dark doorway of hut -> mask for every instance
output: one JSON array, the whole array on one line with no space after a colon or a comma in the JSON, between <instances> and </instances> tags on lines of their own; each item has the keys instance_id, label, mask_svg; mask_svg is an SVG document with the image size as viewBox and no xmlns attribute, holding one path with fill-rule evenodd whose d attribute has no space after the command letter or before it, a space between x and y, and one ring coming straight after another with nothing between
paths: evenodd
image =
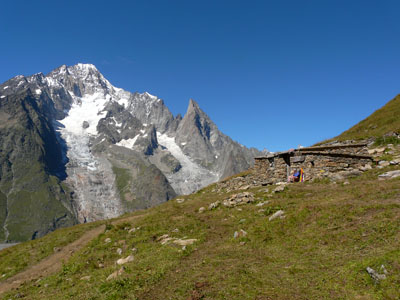
<instances>
[{"instance_id":1,"label":"dark doorway of hut","mask_svg":"<svg viewBox=\"0 0 400 300\"><path fill-rule=\"evenodd\" d=\"M287 181L289 181L289 177L291 173L291 168L290 157L290 153L287 153L282 156L286 164L287 174L286 182Z\"/></svg>"}]
</instances>

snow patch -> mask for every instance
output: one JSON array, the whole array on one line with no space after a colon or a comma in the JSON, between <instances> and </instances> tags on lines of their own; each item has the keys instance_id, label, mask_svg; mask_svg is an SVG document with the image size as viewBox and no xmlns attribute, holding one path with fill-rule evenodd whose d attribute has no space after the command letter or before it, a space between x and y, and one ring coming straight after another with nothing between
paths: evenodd
<instances>
[{"instance_id":1,"label":"snow patch","mask_svg":"<svg viewBox=\"0 0 400 300\"><path fill-rule=\"evenodd\" d=\"M96 93L92 95L85 95L84 97L80 98L74 96L74 102L71 108L68 113L67 117L60 121L65 127L65 131L66 131L79 137L80 136L89 134L92 135L97 135L97 125L100 119L105 117L106 113L103 109L107 101L103 94L99 93ZM89 128L83 129L82 125L83 121L87 121L89 124Z\"/></svg>"},{"instance_id":2,"label":"snow patch","mask_svg":"<svg viewBox=\"0 0 400 300\"><path fill-rule=\"evenodd\" d=\"M4 95L0 97L1 98L5 98L6 96L5 97Z\"/></svg>"},{"instance_id":3,"label":"snow patch","mask_svg":"<svg viewBox=\"0 0 400 300\"><path fill-rule=\"evenodd\" d=\"M110 121L111 124L111 120L115 123L116 127L122 127L122 122L120 123L114 118L116 117L112 117Z\"/></svg>"},{"instance_id":4,"label":"snow patch","mask_svg":"<svg viewBox=\"0 0 400 300\"><path fill-rule=\"evenodd\" d=\"M67 156L70 160L75 162L80 166L92 171L96 171L98 163L92 154L89 146L90 136L98 134L96 127L100 119L104 117L107 114L103 110L106 100L102 94L95 94L91 95L86 95L82 98L74 97L74 102L66 117L59 122L64 126L58 130L68 146L67 152ZM89 122L89 127L85 129L82 125L84 121Z\"/></svg>"},{"instance_id":5,"label":"snow patch","mask_svg":"<svg viewBox=\"0 0 400 300\"><path fill-rule=\"evenodd\" d=\"M38 96L39 95L42 93L41 89L36 89L35 92Z\"/></svg>"},{"instance_id":6,"label":"snow patch","mask_svg":"<svg viewBox=\"0 0 400 300\"><path fill-rule=\"evenodd\" d=\"M117 103L123 106L125 107L123 108L127 108L129 103L129 99L125 98L122 98L118 100Z\"/></svg>"},{"instance_id":7,"label":"snow patch","mask_svg":"<svg viewBox=\"0 0 400 300\"><path fill-rule=\"evenodd\" d=\"M201 188L218 180L218 174L210 171L198 165L190 159L191 158L184 154L180 147L176 143L174 137L169 137L168 135L157 132L157 137L159 144L166 148L180 163L182 167L179 171L173 174L167 175L168 179L175 191L179 194L189 194Z\"/></svg>"},{"instance_id":8,"label":"snow patch","mask_svg":"<svg viewBox=\"0 0 400 300\"><path fill-rule=\"evenodd\" d=\"M131 149L132 149L136 141L139 136L140 135L136 135L134 138L121 140L120 142L116 143L116 145L124 147Z\"/></svg>"},{"instance_id":9,"label":"snow patch","mask_svg":"<svg viewBox=\"0 0 400 300\"><path fill-rule=\"evenodd\" d=\"M156 96L152 95L147 92L143 93L145 94L150 98L153 100L156 100L158 98Z\"/></svg>"},{"instance_id":10,"label":"snow patch","mask_svg":"<svg viewBox=\"0 0 400 300\"><path fill-rule=\"evenodd\" d=\"M5 89L9 88L9 86L6 86L2 89L6 90Z\"/></svg>"},{"instance_id":11,"label":"snow patch","mask_svg":"<svg viewBox=\"0 0 400 300\"><path fill-rule=\"evenodd\" d=\"M45 79L47 83L50 87L55 87L60 86L59 82L53 78L51 77L45 77Z\"/></svg>"}]
</instances>

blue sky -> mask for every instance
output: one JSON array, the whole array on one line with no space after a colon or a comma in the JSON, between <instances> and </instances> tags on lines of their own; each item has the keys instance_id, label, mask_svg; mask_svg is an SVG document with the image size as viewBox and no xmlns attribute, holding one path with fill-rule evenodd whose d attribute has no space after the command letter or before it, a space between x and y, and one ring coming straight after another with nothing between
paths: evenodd
<instances>
[{"instance_id":1,"label":"blue sky","mask_svg":"<svg viewBox=\"0 0 400 300\"><path fill-rule=\"evenodd\" d=\"M339 134L382 106L400 92L400 42L399 1L320 1L234 1L117 1L40 1L2 1L0 15L0 82L19 74L28 75L39 72L46 73L63 64L72 65L79 62L94 64L112 84L130 91L149 92L163 99L174 115L186 112L189 99L193 97L223 132L244 145L274 151L311 144Z\"/></svg>"}]
</instances>

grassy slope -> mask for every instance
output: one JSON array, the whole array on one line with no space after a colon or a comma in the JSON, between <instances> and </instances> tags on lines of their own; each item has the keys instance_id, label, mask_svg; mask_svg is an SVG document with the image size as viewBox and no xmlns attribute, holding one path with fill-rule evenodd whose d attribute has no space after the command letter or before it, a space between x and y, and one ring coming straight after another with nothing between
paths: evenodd
<instances>
[{"instance_id":1,"label":"grassy slope","mask_svg":"<svg viewBox=\"0 0 400 300\"><path fill-rule=\"evenodd\" d=\"M212 193L214 185L187 197L183 204L171 201L148 210L146 215L134 223L112 226L65 264L62 271L37 282L28 283L19 289L18 296L30 299L400 299L400 265L400 180L377 181L377 174L385 170L372 170L351 181L349 185L322 183L293 184L283 193L271 195L262 187L251 190L260 201L270 201L261 209L254 204L242 205L240 209L220 207L200 214L197 209L217 200L222 200L232 193ZM123 248L123 258L131 253L132 246L138 249L134 261L125 265L125 273L116 280L106 281L107 276L119 269L114 263L118 259L117 248ZM197 243L183 250L179 247L160 244L156 238L166 233L173 237L198 239ZM389 272L387 279L377 285L365 271L368 266L377 269L383 264ZM286 211L286 218L268 221L268 216L278 209ZM245 238L233 239L233 232L245 229L249 233ZM129 233L126 227L141 227L134 233ZM4 295L4 299L13 299L16 293ZM84 276L91 276L89 280L80 280ZM108 237L112 239L111 243L104 242ZM99 267L100 262L105 268Z\"/></svg>"},{"instance_id":2,"label":"grassy slope","mask_svg":"<svg viewBox=\"0 0 400 300\"><path fill-rule=\"evenodd\" d=\"M340 135L333 139L344 140L356 139L356 140L369 138L372 137L380 137L389 132L400 132L400 95L398 95L384 106L376 111L368 117Z\"/></svg>"},{"instance_id":3,"label":"grassy slope","mask_svg":"<svg viewBox=\"0 0 400 300\"><path fill-rule=\"evenodd\" d=\"M59 229L51 233L40 239L30 241L5 249L0 252L0 282L25 269L37 263L41 260L54 253L56 247L57 248L62 247L76 240L87 231L98 226L104 222L94 222L85 224L77 225L73 227Z\"/></svg>"}]
</instances>

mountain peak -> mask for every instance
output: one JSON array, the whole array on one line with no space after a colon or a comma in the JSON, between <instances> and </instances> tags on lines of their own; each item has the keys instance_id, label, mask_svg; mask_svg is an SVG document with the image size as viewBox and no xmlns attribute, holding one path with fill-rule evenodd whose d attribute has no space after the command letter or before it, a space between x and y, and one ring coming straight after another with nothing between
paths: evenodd
<instances>
[{"instance_id":1,"label":"mountain peak","mask_svg":"<svg viewBox=\"0 0 400 300\"><path fill-rule=\"evenodd\" d=\"M84 70L89 70L98 71L98 70L93 64L85 63L79 63L71 67L74 68Z\"/></svg>"},{"instance_id":2,"label":"mountain peak","mask_svg":"<svg viewBox=\"0 0 400 300\"><path fill-rule=\"evenodd\" d=\"M187 110L186 114L187 116L193 114L197 114L201 113L201 110L198 104L195 100L191 98L189 101L188 109Z\"/></svg>"},{"instance_id":3,"label":"mountain peak","mask_svg":"<svg viewBox=\"0 0 400 300\"><path fill-rule=\"evenodd\" d=\"M77 64L66 68L66 69L69 73L74 74L85 77L90 74L101 74L96 67L92 64L89 64L79 63Z\"/></svg>"},{"instance_id":4,"label":"mountain peak","mask_svg":"<svg viewBox=\"0 0 400 300\"><path fill-rule=\"evenodd\" d=\"M189 103L189 107L191 107L191 106L195 108L199 108L199 105L198 104L194 99L190 98Z\"/></svg>"}]
</instances>

